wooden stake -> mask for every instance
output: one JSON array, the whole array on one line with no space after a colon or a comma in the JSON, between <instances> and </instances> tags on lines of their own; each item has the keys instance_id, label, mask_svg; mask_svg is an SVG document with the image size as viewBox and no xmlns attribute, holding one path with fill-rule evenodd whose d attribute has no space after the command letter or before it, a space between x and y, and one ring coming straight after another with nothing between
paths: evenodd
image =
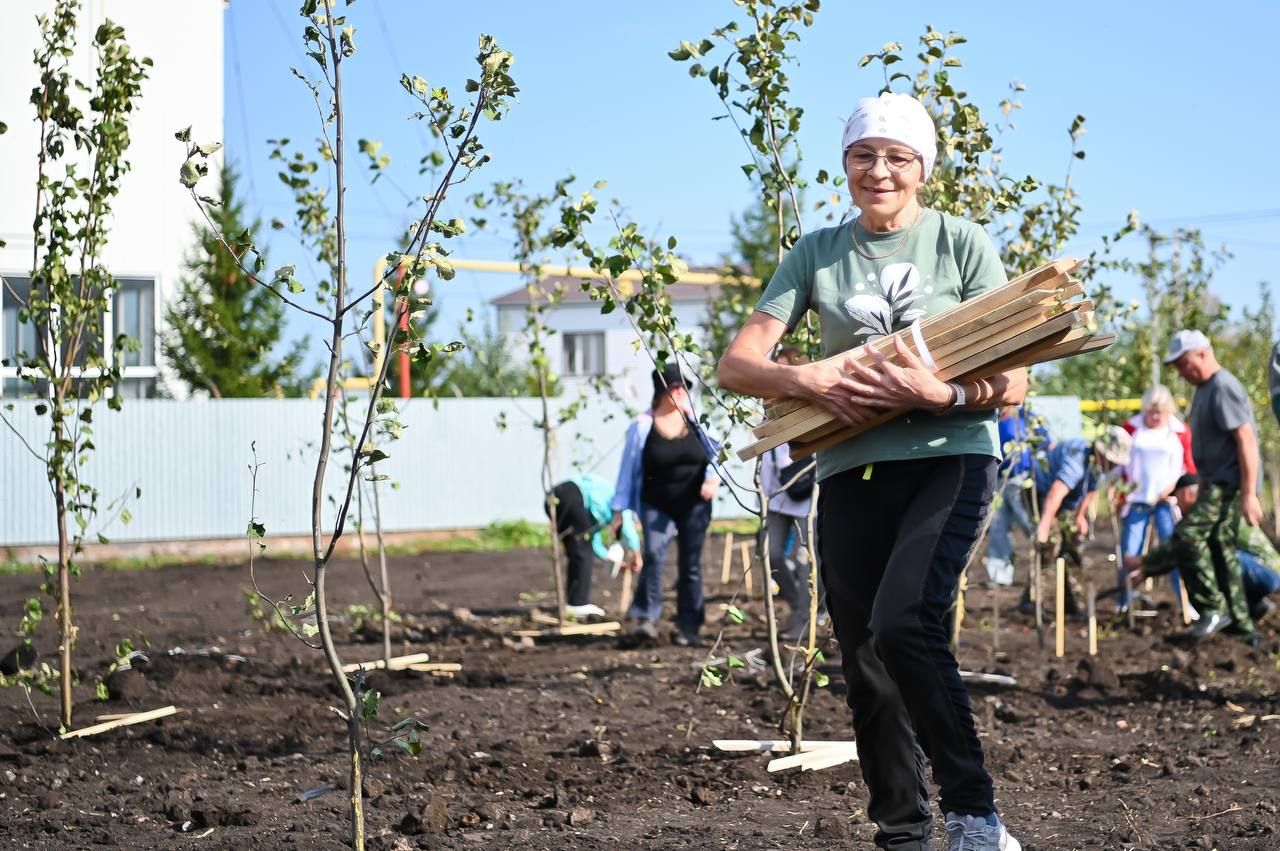
<instances>
[{"instance_id":1,"label":"wooden stake","mask_svg":"<svg viewBox=\"0 0 1280 851\"><path fill-rule=\"evenodd\" d=\"M1066 579L1065 558L1059 557L1056 561L1056 657L1062 657L1065 653L1065 599Z\"/></svg>"},{"instance_id":2,"label":"wooden stake","mask_svg":"<svg viewBox=\"0 0 1280 851\"><path fill-rule=\"evenodd\" d=\"M1181 608L1184 625L1188 625L1192 623L1191 608L1185 580L1180 577L1179 586Z\"/></svg>"},{"instance_id":3,"label":"wooden stake","mask_svg":"<svg viewBox=\"0 0 1280 851\"><path fill-rule=\"evenodd\" d=\"M958 651L960 634L965 612L965 595L967 587L967 570L962 572L958 583L953 621L952 647L954 652Z\"/></svg>"},{"instance_id":4,"label":"wooden stake","mask_svg":"<svg viewBox=\"0 0 1280 851\"><path fill-rule=\"evenodd\" d=\"M424 663L411 665L408 669L416 672L429 673L452 673L462 671L462 665L458 663L438 663Z\"/></svg>"},{"instance_id":5,"label":"wooden stake","mask_svg":"<svg viewBox=\"0 0 1280 851\"><path fill-rule=\"evenodd\" d=\"M798 754L773 759L768 764L767 771L771 773L792 768L799 768L803 771L821 770L858 759L856 744L831 746L805 751Z\"/></svg>"},{"instance_id":6,"label":"wooden stake","mask_svg":"<svg viewBox=\"0 0 1280 851\"><path fill-rule=\"evenodd\" d=\"M1000 652L1000 613L998 589L998 585L992 588L991 593L992 629L992 652L993 658Z\"/></svg>"},{"instance_id":7,"label":"wooden stake","mask_svg":"<svg viewBox=\"0 0 1280 851\"><path fill-rule=\"evenodd\" d=\"M731 567L733 555L734 534L731 530L725 533L724 546L722 561L721 586L728 585L731 579Z\"/></svg>"},{"instance_id":8,"label":"wooden stake","mask_svg":"<svg viewBox=\"0 0 1280 851\"><path fill-rule=\"evenodd\" d=\"M746 596L751 597L753 593L753 578L752 574L748 543L744 541L740 545Z\"/></svg>"},{"instance_id":9,"label":"wooden stake","mask_svg":"<svg viewBox=\"0 0 1280 851\"><path fill-rule=\"evenodd\" d=\"M532 638L566 636L607 634L619 631L622 627L618 621L609 622L582 624L567 623L559 627L554 627L544 630L530 629L513 631L512 635L519 637L528 637Z\"/></svg>"},{"instance_id":10,"label":"wooden stake","mask_svg":"<svg viewBox=\"0 0 1280 851\"><path fill-rule=\"evenodd\" d=\"M619 617L625 617L629 609L632 599L633 593L634 571L625 568L622 573L622 580L618 607Z\"/></svg>"},{"instance_id":11,"label":"wooden stake","mask_svg":"<svg viewBox=\"0 0 1280 851\"><path fill-rule=\"evenodd\" d=\"M1097 656L1097 634L1096 601L1095 588L1091 580L1087 585L1087 606L1088 628L1088 651L1090 656Z\"/></svg>"},{"instance_id":12,"label":"wooden stake","mask_svg":"<svg viewBox=\"0 0 1280 851\"><path fill-rule=\"evenodd\" d=\"M790 750L791 746L790 740L778 740L713 740L712 744L716 749L727 752L785 752ZM800 747L801 752L828 748L833 747L854 746L856 742L850 741L801 740Z\"/></svg>"},{"instance_id":13,"label":"wooden stake","mask_svg":"<svg viewBox=\"0 0 1280 851\"><path fill-rule=\"evenodd\" d=\"M175 706L171 705L161 708L144 712L130 714L84 728L64 733L59 737L63 740L80 737L92 736L115 728L143 723L176 714L178 710Z\"/></svg>"},{"instance_id":14,"label":"wooden stake","mask_svg":"<svg viewBox=\"0 0 1280 851\"><path fill-rule=\"evenodd\" d=\"M429 653L419 653L409 655L394 657L390 660L389 669L393 671L407 669L413 665L428 662L430 658ZM383 659L372 661L351 663L343 665L343 672L352 673L362 668L367 670L382 669L388 666Z\"/></svg>"}]
</instances>

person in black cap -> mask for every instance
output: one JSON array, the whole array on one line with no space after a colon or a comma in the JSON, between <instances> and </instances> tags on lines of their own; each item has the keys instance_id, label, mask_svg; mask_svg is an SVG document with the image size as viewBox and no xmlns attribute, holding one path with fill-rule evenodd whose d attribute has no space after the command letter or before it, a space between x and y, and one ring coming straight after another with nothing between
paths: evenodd
<instances>
[{"instance_id":1,"label":"person in black cap","mask_svg":"<svg viewBox=\"0 0 1280 851\"><path fill-rule=\"evenodd\" d=\"M657 639L657 623L661 616L664 566L668 547L675 538L678 550L677 606L675 643L682 646L700 645L699 631L705 619L701 559L704 540L711 518L711 506L721 481L713 463L719 448L698 426L689 401L688 382L677 363L671 362L653 373L653 402L651 410L637 417L628 429L613 502L615 526L621 523L622 511L633 510L640 517L643 534L643 563L628 613L635 625L630 639L632 643L647 643Z\"/></svg>"}]
</instances>

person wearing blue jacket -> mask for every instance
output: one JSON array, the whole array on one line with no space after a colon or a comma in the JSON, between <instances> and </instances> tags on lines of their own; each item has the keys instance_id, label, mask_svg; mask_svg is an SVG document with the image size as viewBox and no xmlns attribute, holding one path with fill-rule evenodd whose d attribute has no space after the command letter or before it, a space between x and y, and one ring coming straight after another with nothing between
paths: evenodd
<instances>
[{"instance_id":1,"label":"person wearing blue jacket","mask_svg":"<svg viewBox=\"0 0 1280 851\"><path fill-rule=\"evenodd\" d=\"M673 641L680 646L700 646L699 631L705 619L701 555L711 516L712 503L720 483L714 462L720 447L702 431L692 414L687 380L675 362L653 372L653 408L632 421L628 429L612 504L615 526L623 522L622 512L632 510L639 516L643 533L643 559L628 615L635 624L628 643L651 643L657 639L662 609L663 575L667 551L673 539L677 543L678 562L676 631Z\"/></svg>"},{"instance_id":2,"label":"person wearing blue jacket","mask_svg":"<svg viewBox=\"0 0 1280 851\"><path fill-rule=\"evenodd\" d=\"M591 602L593 556L614 564L616 572L625 553L632 553L637 562L641 559L637 517L631 512L626 511L617 538L621 549L606 546L604 533L611 526L614 489L607 480L588 474L582 474L569 479L554 487L557 533L563 542L567 558L566 613L574 617L604 616L604 610Z\"/></svg>"},{"instance_id":3,"label":"person wearing blue jacket","mask_svg":"<svg viewBox=\"0 0 1280 851\"><path fill-rule=\"evenodd\" d=\"M1028 444L1029 433L1027 419L1019 406L1005 406L999 413L998 427L999 439L1005 456L1000 467L998 482L1003 481L993 502L993 513L988 532L985 566L989 582L1002 585L1012 585L1014 568L1013 530L1016 525L1030 540L1035 532L1024 496L1025 484L1032 472L1033 462Z\"/></svg>"}]
</instances>

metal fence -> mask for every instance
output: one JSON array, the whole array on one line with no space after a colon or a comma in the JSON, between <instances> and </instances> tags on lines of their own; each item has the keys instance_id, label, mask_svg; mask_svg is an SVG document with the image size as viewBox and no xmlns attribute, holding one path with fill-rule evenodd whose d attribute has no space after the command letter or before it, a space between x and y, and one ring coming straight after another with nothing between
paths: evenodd
<instances>
[{"instance_id":1,"label":"metal fence","mask_svg":"<svg viewBox=\"0 0 1280 851\"><path fill-rule=\"evenodd\" d=\"M322 404L319 400L130 400L121 412L97 411L94 420L94 444L82 477L101 491L100 506L122 499L133 519L126 525L118 514L104 511L89 530L88 541L100 532L114 542L231 538L243 535L251 515L251 464L259 462L255 515L271 535L301 535L310 533L310 495ZM400 440L383 447L391 457L378 466L389 478L382 496L383 526L390 532L484 527L496 521L542 518L540 432L533 426L540 414L537 399L416 399L404 404L400 416L406 427ZM0 437L0 546L44 545L57 541L53 508L44 468L6 428ZM557 468L565 478L580 469L614 478L627 421L616 409L594 403L558 432ZM1078 433L1080 419L1075 398L1037 400L1037 409L1051 416L1056 437ZM35 415L34 403L18 402L5 416L37 450L42 449L47 418ZM331 521L346 457L335 452L323 512ZM722 492L717 517L745 516L746 512ZM729 464L730 474L749 487L751 470L735 461ZM744 445L746 433L734 435L733 445Z\"/></svg>"}]
</instances>

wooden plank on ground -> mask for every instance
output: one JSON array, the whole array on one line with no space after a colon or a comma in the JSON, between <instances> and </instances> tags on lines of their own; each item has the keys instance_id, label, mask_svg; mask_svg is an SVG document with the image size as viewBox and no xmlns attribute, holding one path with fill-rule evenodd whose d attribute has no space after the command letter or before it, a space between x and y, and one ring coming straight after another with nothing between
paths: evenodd
<instances>
[{"instance_id":1,"label":"wooden plank on ground","mask_svg":"<svg viewBox=\"0 0 1280 851\"><path fill-rule=\"evenodd\" d=\"M517 637L528 637L532 638L607 634L619 631L622 627L621 623L614 621L597 623L579 624L567 623L560 627L550 627L546 629L535 629L515 630L512 634Z\"/></svg>"},{"instance_id":2,"label":"wooden plank on ground","mask_svg":"<svg viewBox=\"0 0 1280 851\"><path fill-rule=\"evenodd\" d=\"M406 669L413 665L428 662L430 658L428 653L417 653L408 655L391 658L389 669L393 671ZM386 660L379 659L373 661L349 663L343 666L344 673L353 673L361 668L368 669L382 669L387 666Z\"/></svg>"},{"instance_id":3,"label":"wooden plank on ground","mask_svg":"<svg viewBox=\"0 0 1280 851\"><path fill-rule=\"evenodd\" d=\"M791 744L790 740L774 739L764 740L713 740L712 744L716 749L727 752L755 752L759 753L776 752L785 752L790 750ZM854 746L854 741L826 740L802 740L800 744L801 751L807 751L835 746Z\"/></svg>"},{"instance_id":4,"label":"wooden plank on ground","mask_svg":"<svg viewBox=\"0 0 1280 851\"><path fill-rule=\"evenodd\" d=\"M858 759L856 744L830 746L809 750L796 754L773 759L768 764L767 769L769 773L795 768L806 770L818 770L853 761Z\"/></svg>"},{"instance_id":5,"label":"wooden plank on ground","mask_svg":"<svg viewBox=\"0 0 1280 851\"><path fill-rule=\"evenodd\" d=\"M175 706L171 705L144 712L127 714L117 718L77 730L68 731L59 737L64 740L74 738L91 736L121 727L133 725L173 715L179 712Z\"/></svg>"},{"instance_id":6,"label":"wooden plank on ground","mask_svg":"<svg viewBox=\"0 0 1280 851\"><path fill-rule=\"evenodd\" d=\"M433 662L410 665L409 670L422 673L455 673L462 670L462 665L458 663Z\"/></svg>"}]
</instances>

